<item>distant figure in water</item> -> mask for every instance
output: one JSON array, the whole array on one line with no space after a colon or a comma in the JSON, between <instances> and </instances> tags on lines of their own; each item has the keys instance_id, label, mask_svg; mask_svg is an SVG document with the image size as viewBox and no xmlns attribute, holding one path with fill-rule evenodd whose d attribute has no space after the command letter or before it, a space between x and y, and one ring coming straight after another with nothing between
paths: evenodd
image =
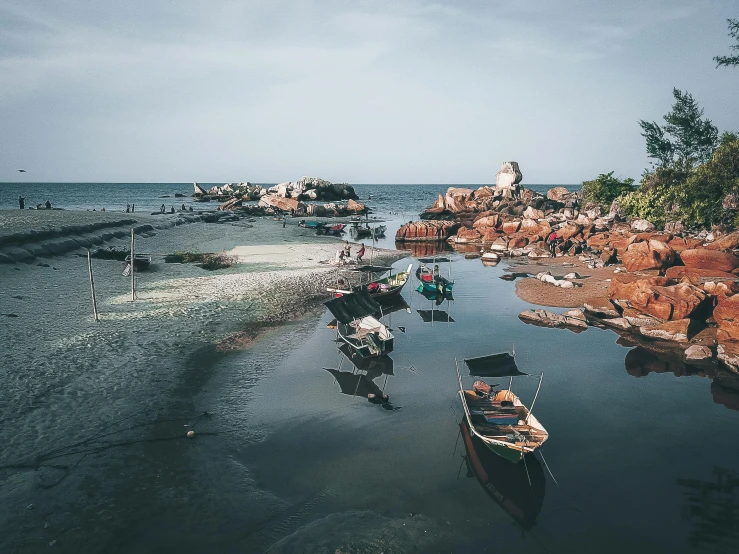
<instances>
[{"instance_id":1,"label":"distant figure in water","mask_svg":"<svg viewBox=\"0 0 739 554\"><path fill-rule=\"evenodd\" d=\"M286 213L283 213L282 220L282 225L284 229L286 226L287 217Z\"/></svg>"},{"instance_id":2,"label":"distant figure in water","mask_svg":"<svg viewBox=\"0 0 739 554\"><path fill-rule=\"evenodd\" d=\"M103 208L102 206L101 211L101 212L105 212L106 211L104 206Z\"/></svg>"},{"instance_id":3,"label":"distant figure in water","mask_svg":"<svg viewBox=\"0 0 739 554\"><path fill-rule=\"evenodd\" d=\"M131 212L132 214L135 210L135 204L132 204L131 207Z\"/></svg>"},{"instance_id":4,"label":"distant figure in water","mask_svg":"<svg viewBox=\"0 0 739 554\"><path fill-rule=\"evenodd\" d=\"M126 213L130 213L131 209L131 207L130 203L127 203L126 212Z\"/></svg>"},{"instance_id":5,"label":"distant figure in water","mask_svg":"<svg viewBox=\"0 0 739 554\"><path fill-rule=\"evenodd\" d=\"M183 210L181 211L186 211L186 207L184 203L183 202L181 209Z\"/></svg>"},{"instance_id":6,"label":"distant figure in water","mask_svg":"<svg viewBox=\"0 0 739 554\"><path fill-rule=\"evenodd\" d=\"M48 199L47 200L44 205L45 207L45 209L50 209L53 207Z\"/></svg>"},{"instance_id":7,"label":"distant figure in water","mask_svg":"<svg viewBox=\"0 0 739 554\"><path fill-rule=\"evenodd\" d=\"M160 208L160 213L166 213L166 208L164 204L162 204Z\"/></svg>"},{"instance_id":8,"label":"distant figure in water","mask_svg":"<svg viewBox=\"0 0 739 554\"><path fill-rule=\"evenodd\" d=\"M175 213L175 210L173 206L171 206L170 213L173 214Z\"/></svg>"},{"instance_id":9,"label":"distant figure in water","mask_svg":"<svg viewBox=\"0 0 739 554\"><path fill-rule=\"evenodd\" d=\"M191 205L189 208L189 212L193 212L193 208Z\"/></svg>"},{"instance_id":10,"label":"distant figure in water","mask_svg":"<svg viewBox=\"0 0 739 554\"><path fill-rule=\"evenodd\" d=\"M363 243L362 244L361 242L359 251L358 251L356 256L357 258L357 262L361 262L363 257L365 253L365 247Z\"/></svg>"},{"instance_id":11,"label":"distant figure in water","mask_svg":"<svg viewBox=\"0 0 739 554\"><path fill-rule=\"evenodd\" d=\"M23 196L19 196L19 207L21 210L25 209L25 197Z\"/></svg>"}]
</instances>

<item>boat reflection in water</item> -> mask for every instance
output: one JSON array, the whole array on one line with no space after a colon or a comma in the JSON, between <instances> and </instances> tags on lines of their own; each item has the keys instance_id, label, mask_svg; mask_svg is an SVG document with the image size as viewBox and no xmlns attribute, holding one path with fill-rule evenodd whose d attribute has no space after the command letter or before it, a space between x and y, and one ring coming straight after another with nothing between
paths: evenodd
<instances>
[{"instance_id":1,"label":"boat reflection in water","mask_svg":"<svg viewBox=\"0 0 739 554\"><path fill-rule=\"evenodd\" d=\"M374 404L381 404L383 408L390 410L394 408L390 402L389 396L386 391L387 389L388 377L394 375L394 362L388 355L371 358L365 358L357 354L347 344L343 344L338 347L341 354L338 369L322 368L331 373L343 394L365 398ZM341 370L346 360L353 366L351 371ZM379 386L374 380L384 376Z\"/></svg>"},{"instance_id":2,"label":"boat reflection in water","mask_svg":"<svg viewBox=\"0 0 739 554\"><path fill-rule=\"evenodd\" d=\"M465 458L469 477L475 476L486 491L503 509L509 516L525 530L530 530L535 524L542 507L545 493L546 480L541 464L532 453L523 458L524 463L513 463L495 454L477 437L471 433L466 419L462 418L460 428L466 451Z\"/></svg>"},{"instance_id":3,"label":"boat reflection in water","mask_svg":"<svg viewBox=\"0 0 739 554\"><path fill-rule=\"evenodd\" d=\"M451 303L454 299L451 291L446 293L441 294L437 291L430 291L425 289L420 285L416 290L430 302L430 309L417 309L419 315L425 323L442 322L451 323L455 321L451 315ZM447 310L435 308L441 306L445 301L447 305Z\"/></svg>"}]
</instances>

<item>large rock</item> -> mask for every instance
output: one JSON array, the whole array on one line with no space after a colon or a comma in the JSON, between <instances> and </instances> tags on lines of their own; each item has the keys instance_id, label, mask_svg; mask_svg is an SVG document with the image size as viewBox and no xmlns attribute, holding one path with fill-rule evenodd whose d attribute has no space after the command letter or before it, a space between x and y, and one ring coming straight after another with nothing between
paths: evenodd
<instances>
[{"instance_id":1,"label":"large rock","mask_svg":"<svg viewBox=\"0 0 739 554\"><path fill-rule=\"evenodd\" d=\"M529 219L534 220L543 219L545 215L543 211L536 209L529 205L523 213L523 217Z\"/></svg>"},{"instance_id":2,"label":"large rock","mask_svg":"<svg viewBox=\"0 0 739 554\"><path fill-rule=\"evenodd\" d=\"M473 228L486 227L496 227L500 222L500 215L496 214L485 216L486 217L477 218L473 224Z\"/></svg>"},{"instance_id":3,"label":"large rock","mask_svg":"<svg viewBox=\"0 0 739 554\"><path fill-rule=\"evenodd\" d=\"M461 244L473 242L480 242L481 238L481 234L475 229L469 229L461 226L458 230L456 235L451 238L456 243Z\"/></svg>"},{"instance_id":4,"label":"large rock","mask_svg":"<svg viewBox=\"0 0 739 554\"><path fill-rule=\"evenodd\" d=\"M601 317L610 318L616 318L620 316L620 312L616 308L609 299L601 297L594 297L596 298L591 298L584 302L583 307L585 311Z\"/></svg>"},{"instance_id":5,"label":"large rock","mask_svg":"<svg viewBox=\"0 0 739 554\"><path fill-rule=\"evenodd\" d=\"M701 278L708 277L712 277L726 279L735 279L736 275L722 271L699 268L690 268L683 266L674 266L669 268L665 272L665 277L677 280L687 278L692 281L700 281Z\"/></svg>"},{"instance_id":6,"label":"large rock","mask_svg":"<svg viewBox=\"0 0 739 554\"><path fill-rule=\"evenodd\" d=\"M554 201L563 202L567 200L570 195L570 191L564 187L555 187L547 190L547 198Z\"/></svg>"},{"instance_id":7,"label":"large rock","mask_svg":"<svg viewBox=\"0 0 739 554\"><path fill-rule=\"evenodd\" d=\"M675 252L680 253L685 250L698 248L702 245L702 241L697 239L689 238L681 238L675 237L668 241L668 246L670 246Z\"/></svg>"},{"instance_id":8,"label":"large rock","mask_svg":"<svg viewBox=\"0 0 739 554\"><path fill-rule=\"evenodd\" d=\"M521 226L521 221L517 220L512 221L507 221L503 222L501 227L503 232L506 234L514 234L518 232Z\"/></svg>"},{"instance_id":9,"label":"large rock","mask_svg":"<svg viewBox=\"0 0 739 554\"><path fill-rule=\"evenodd\" d=\"M627 270L631 272L652 269L660 269L671 266L675 262L676 254L668 245L663 242L652 240L645 242L631 243L621 254L622 261Z\"/></svg>"},{"instance_id":10,"label":"large rock","mask_svg":"<svg viewBox=\"0 0 739 554\"><path fill-rule=\"evenodd\" d=\"M713 357L711 349L706 346L694 344L688 347L685 351L685 356L687 360L700 360L709 359Z\"/></svg>"},{"instance_id":11,"label":"large rock","mask_svg":"<svg viewBox=\"0 0 739 554\"><path fill-rule=\"evenodd\" d=\"M688 342L689 336L689 328L691 325L691 320L687 318L673 321L669 321L663 324L649 327L640 327L639 332L643 335L650 338L678 342Z\"/></svg>"},{"instance_id":12,"label":"large rock","mask_svg":"<svg viewBox=\"0 0 739 554\"><path fill-rule=\"evenodd\" d=\"M636 219L631 222L631 230L638 232L649 232L655 230L655 226L650 222L644 219Z\"/></svg>"},{"instance_id":13,"label":"large rock","mask_svg":"<svg viewBox=\"0 0 739 554\"><path fill-rule=\"evenodd\" d=\"M264 207L270 207L279 209L283 211L300 211L301 207L305 207L301 203L294 199L281 197L274 194L267 194L259 199L258 205Z\"/></svg>"},{"instance_id":14,"label":"large rock","mask_svg":"<svg viewBox=\"0 0 739 554\"><path fill-rule=\"evenodd\" d=\"M468 201L472 199L474 193L473 189L465 188L450 187L447 191L445 198L444 197L445 208L452 213L456 213L464 211L469 211L468 206Z\"/></svg>"},{"instance_id":15,"label":"large rock","mask_svg":"<svg viewBox=\"0 0 739 554\"><path fill-rule=\"evenodd\" d=\"M703 248L684 250L680 255L683 262L686 267L730 272L739 267L739 258L732 253L714 250L708 250Z\"/></svg>"},{"instance_id":16,"label":"large rock","mask_svg":"<svg viewBox=\"0 0 739 554\"><path fill-rule=\"evenodd\" d=\"M673 285L662 285L658 283L666 283L667 279L652 278L629 281L626 276L617 273L609 286L609 297L621 306L630 306L643 313L664 320L677 320L687 318L702 305L708 296L706 292L695 286L685 283L680 283Z\"/></svg>"},{"instance_id":17,"label":"large rock","mask_svg":"<svg viewBox=\"0 0 739 554\"><path fill-rule=\"evenodd\" d=\"M570 222L562 227L557 231L557 235L563 240L566 241L572 238L581 233L583 229L582 225L572 222Z\"/></svg>"},{"instance_id":18,"label":"large rock","mask_svg":"<svg viewBox=\"0 0 739 554\"><path fill-rule=\"evenodd\" d=\"M503 191L510 190L514 185L519 184L522 180L522 175L517 162L504 162L500 170L496 175L496 189L499 191Z\"/></svg>"},{"instance_id":19,"label":"large rock","mask_svg":"<svg viewBox=\"0 0 739 554\"><path fill-rule=\"evenodd\" d=\"M739 245L739 231L735 231L720 238L713 242L706 245L705 248L713 250L731 250L736 249Z\"/></svg>"},{"instance_id":20,"label":"large rock","mask_svg":"<svg viewBox=\"0 0 739 554\"><path fill-rule=\"evenodd\" d=\"M728 336L735 340L739 340L739 296L736 295L732 296L718 296L717 304L714 310L713 317L717 324L720 330L725 332Z\"/></svg>"},{"instance_id":21,"label":"large rock","mask_svg":"<svg viewBox=\"0 0 739 554\"><path fill-rule=\"evenodd\" d=\"M717 346L717 358L728 368L735 373L739 373L739 342L728 340L724 341L720 341Z\"/></svg>"},{"instance_id":22,"label":"large rock","mask_svg":"<svg viewBox=\"0 0 739 554\"><path fill-rule=\"evenodd\" d=\"M346 206L347 211L354 213L363 213L366 211L366 207L364 204L357 202L353 199L349 199Z\"/></svg>"},{"instance_id":23,"label":"large rock","mask_svg":"<svg viewBox=\"0 0 739 554\"><path fill-rule=\"evenodd\" d=\"M460 225L459 223L448 221L419 221L408 223L404 225L397 231L395 240L399 242L428 241L445 241L451 236L455 234Z\"/></svg>"}]
</instances>

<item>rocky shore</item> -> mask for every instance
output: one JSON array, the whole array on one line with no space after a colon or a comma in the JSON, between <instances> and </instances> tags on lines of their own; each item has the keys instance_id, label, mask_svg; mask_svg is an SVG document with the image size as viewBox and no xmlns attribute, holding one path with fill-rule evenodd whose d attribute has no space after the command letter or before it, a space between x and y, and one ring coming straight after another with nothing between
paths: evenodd
<instances>
[{"instance_id":1,"label":"rocky shore","mask_svg":"<svg viewBox=\"0 0 739 554\"><path fill-rule=\"evenodd\" d=\"M606 214L596 205L583 205L581 195L561 187L551 188L544 197L520 185L522 176L516 162L506 162L496 177L496 187L483 186L475 190L452 187L421 215L422 220L404 225L395 236L399 244L415 241L446 241L465 251L478 251L487 265L506 258L520 271L526 258L531 277L518 283L517 291L523 299L536 303L583 309L583 315L574 326L580 326L582 322L609 327L621 334L666 343L685 360L716 360L731 371L739 373L739 285L739 232L717 229L689 234L676 222L661 232L646 220L626 218L615 201ZM572 322L572 314L536 313L525 313L523 318L543 325L562 326ZM545 241L553 232L557 234L555 245ZM565 276L576 269L589 275Z\"/></svg>"}]
</instances>

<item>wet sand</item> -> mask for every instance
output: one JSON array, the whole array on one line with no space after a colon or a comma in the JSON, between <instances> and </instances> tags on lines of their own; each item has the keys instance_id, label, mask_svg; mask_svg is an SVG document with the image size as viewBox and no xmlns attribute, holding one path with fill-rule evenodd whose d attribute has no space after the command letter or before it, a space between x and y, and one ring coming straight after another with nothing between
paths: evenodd
<instances>
[{"instance_id":1,"label":"wet sand","mask_svg":"<svg viewBox=\"0 0 739 554\"><path fill-rule=\"evenodd\" d=\"M186 447L185 426L202 418L192 398L206 388L214 361L230 352L246 348L265 335L310 313L327 297L326 288L336 277L335 268L322 262L333 258L342 241L317 236L290 220L286 228L270 218L213 223L197 219L187 224L175 223L179 217L62 211L19 215L0 212L2 237L15 236L13 249L31 253L24 263L0 263L0 330L5 344L0 384L3 393L0 412L0 526L4 530L0 542L0 552L33 551L53 545L66 551L111 551L111 540L134 522L152 479L160 479L162 491L182 478L161 469L170 467L179 472ZM151 270L137 274L136 302L130 302L130 279L122 275L123 263L112 260L92 260L100 322L94 322L85 249L78 239L96 237L90 244L126 248L131 225L153 225L136 238L136 251L153 254ZM177 251L230 252L240 263L212 273L190 264L164 264L163 256ZM76 241L64 255L53 255L48 248L49 241ZM367 250L378 262L389 263L402 256L400 252ZM116 506L126 494L135 497Z\"/></svg>"},{"instance_id":2,"label":"wet sand","mask_svg":"<svg viewBox=\"0 0 739 554\"><path fill-rule=\"evenodd\" d=\"M541 272L549 271L554 277L560 277L572 272L577 272L582 278L573 280L576 288L566 289L557 287L549 283L540 281L532 277L516 281L516 293L518 297L529 303L549 307L573 308L580 307L590 299L606 297L610 279L614 276L614 268L621 266L611 266L595 269L589 269L586 262L579 261L576 257L540 258L534 262L530 260L517 260L510 262L510 272L525 272L535 275Z\"/></svg>"}]
</instances>

